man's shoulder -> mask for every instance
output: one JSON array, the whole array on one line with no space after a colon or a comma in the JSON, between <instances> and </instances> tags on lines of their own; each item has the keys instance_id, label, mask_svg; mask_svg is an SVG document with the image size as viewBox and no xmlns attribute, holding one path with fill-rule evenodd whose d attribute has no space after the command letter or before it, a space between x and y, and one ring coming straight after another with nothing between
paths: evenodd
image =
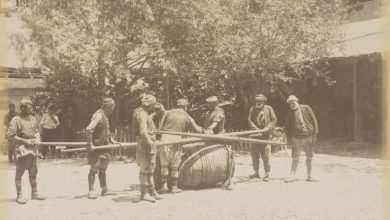
<instances>
[{"instance_id":1,"label":"man's shoulder","mask_svg":"<svg viewBox=\"0 0 390 220\"><path fill-rule=\"evenodd\" d=\"M300 108L304 110L312 110L310 106L306 104L300 104Z\"/></svg>"},{"instance_id":2,"label":"man's shoulder","mask_svg":"<svg viewBox=\"0 0 390 220\"><path fill-rule=\"evenodd\" d=\"M147 116L149 115L147 111L141 107L139 107L135 109L133 115L136 117L140 117Z\"/></svg>"},{"instance_id":3,"label":"man's shoulder","mask_svg":"<svg viewBox=\"0 0 390 220\"><path fill-rule=\"evenodd\" d=\"M273 107L269 105L264 105L265 110L266 109L270 109L273 110Z\"/></svg>"}]
</instances>

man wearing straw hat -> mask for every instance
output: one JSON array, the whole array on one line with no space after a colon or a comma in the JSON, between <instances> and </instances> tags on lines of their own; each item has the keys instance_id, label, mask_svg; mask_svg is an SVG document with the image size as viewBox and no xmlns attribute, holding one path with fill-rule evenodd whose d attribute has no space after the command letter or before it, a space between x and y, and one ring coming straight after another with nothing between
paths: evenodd
<instances>
[{"instance_id":1,"label":"man wearing straw hat","mask_svg":"<svg viewBox=\"0 0 390 220\"><path fill-rule=\"evenodd\" d=\"M276 126L277 120L276 116L272 107L268 105L264 105L267 99L263 94L259 94L255 96L256 104L251 108L249 112L248 121L250 129L255 130L259 130L261 131L259 139L266 140L271 140L271 133L272 129ZM263 161L263 163L265 174L263 181L267 182L271 179L269 178L270 168L270 164L271 146L267 144L257 145L259 144L252 144L251 151L252 161L252 165L255 173L249 176L251 178L260 178L259 171L259 164L260 154Z\"/></svg>"},{"instance_id":2,"label":"man wearing straw hat","mask_svg":"<svg viewBox=\"0 0 390 220\"><path fill-rule=\"evenodd\" d=\"M162 184L161 193L165 193L169 191L167 186L168 174L172 186L170 192L174 194L182 192L177 186L178 178L178 169L181 161L181 157L182 145L165 145L158 151L161 165L161 170ZM192 131L199 133L205 133L203 128L197 125L190 115L187 113L188 103L187 99L182 98L177 100L177 108L170 110L163 116L160 128L158 129L162 131L177 132L183 132L181 133ZM161 139L162 142L169 141L173 141L182 139L182 137L177 135L162 134Z\"/></svg>"},{"instance_id":3,"label":"man wearing straw hat","mask_svg":"<svg viewBox=\"0 0 390 220\"><path fill-rule=\"evenodd\" d=\"M217 96L211 96L206 99L206 107L208 111L207 111L204 123L204 128L206 129L206 133L211 134L215 134L224 133L225 131L224 125L225 123L225 116L224 109L220 107L218 107L219 102Z\"/></svg>"},{"instance_id":4,"label":"man wearing straw hat","mask_svg":"<svg viewBox=\"0 0 390 220\"><path fill-rule=\"evenodd\" d=\"M110 128L108 116L111 115L114 110L115 104L114 100L111 98L104 98L102 103L102 107L93 114L90 124L87 126L86 130L88 137L88 161L91 167L88 176L89 191L88 196L89 199L95 199L98 197L94 192L94 187L95 177L97 173L102 190L101 195L104 196L110 195L114 195L117 193L108 190L106 179L106 170L108 166L110 158L110 149L100 150L95 150L94 147L95 146L107 145L112 143L116 143L112 138L110 134Z\"/></svg>"},{"instance_id":5,"label":"man wearing straw hat","mask_svg":"<svg viewBox=\"0 0 390 220\"><path fill-rule=\"evenodd\" d=\"M155 129L156 129L151 116L155 109L156 99L153 95L144 95L141 99L141 106L134 110L132 124L132 128L133 132L136 136L137 142L136 157L137 163L140 168L139 178L140 182L140 188L141 194L140 199L145 201L154 202L157 200L162 199L157 193L154 186L153 175L155 167L156 157L157 150L155 141L156 141Z\"/></svg>"},{"instance_id":6,"label":"man wearing straw hat","mask_svg":"<svg viewBox=\"0 0 390 220\"><path fill-rule=\"evenodd\" d=\"M43 200L46 198L39 195L37 191L37 181L36 179L38 171L37 162L38 149L37 145L40 141L39 127L35 119L32 115L32 104L31 100L23 98L20 103L20 115L13 117L10 122L7 133L8 138L14 141L16 149L16 156L17 158L16 165L15 186L16 184L17 197L16 202L19 204L24 204L28 201L22 197L22 178L25 171L28 170L29 175L29 179L31 186L31 200Z\"/></svg>"},{"instance_id":7,"label":"man wearing straw hat","mask_svg":"<svg viewBox=\"0 0 390 220\"><path fill-rule=\"evenodd\" d=\"M285 132L287 133L288 139L292 141L292 161L291 176L284 181L287 182L295 182L295 175L299 162L299 157L302 151L304 151L306 155L307 177L307 181L312 182L316 181L311 177L312 165L312 160L314 153L314 148L316 144L317 140L318 128L318 124L315 116L310 106L304 105L298 103L298 99L295 95L290 95L287 100L288 104L289 104L291 109L288 114L285 125Z\"/></svg>"}]
</instances>

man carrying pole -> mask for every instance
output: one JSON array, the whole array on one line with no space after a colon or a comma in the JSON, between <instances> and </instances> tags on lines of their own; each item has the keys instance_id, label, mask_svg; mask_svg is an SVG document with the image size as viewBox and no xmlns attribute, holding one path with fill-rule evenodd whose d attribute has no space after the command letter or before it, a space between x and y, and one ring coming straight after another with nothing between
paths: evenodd
<instances>
[{"instance_id":1,"label":"man carrying pole","mask_svg":"<svg viewBox=\"0 0 390 220\"><path fill-rule=\"evenodd\" d=\"M204 123L204 128L206 129L206 133L211 134L217 134L224 133L225 131L224 127L225 121L225 116L224 109L220 107L218 107L218 100L217 96L211 96L206 99L207 106L206 104L207 111Z\"/></svg>"},{"instance_id":2,"label":"man carrying pole","mask_svg":"<svg viewBox=\"0 0 390 220\"><path fill-rule=\"evenodd\" d=\"M20 116L16 116L11 119L8 129L7 134L8 138L14 141L16 149L16 156L17 158L16 165L15 186L16 184L17 197L16 202L19 204L24 204L28 201L22 197L22 176L27 169L29 173L29 179L31 186L31 200L43 200L46 198L39 195L37 191L37 181L36 179L38 171L37 162L38 149L37 145L40 141L40 137L38 125L35 119L32 115L32 102L28 99L23 99L20 103Z\"/></svg>"},{"instance_id":3,"label":"man carrying pole","mask_svg":"<svg viewBox=\"0 0 390 220\"><path fill-rule=\"evenodd\" d=\"M165 145L158 150L160 159L161 166L161 170L162 184L161 193L165 193L169 191L167 186L168 174L170 179L171 185L172 186L170 192L174 194L182 192L177 186L178 178L178 170L181 160L182 145ZM204 133L204 129L196 124L195 122L187 112L188 105L188 101L182 98L177 100L177 108L170 110L166 113L162 119L160 128L158 129L162 131L175 132L184 132L193 131L199 133ZM166 142L178 140L182 140L182 137L177 135L162 134L161 139L162 142Z\"/></svg>"},{"instance_id":4,"label":"man carrying pole","mask_svg":"<svg viewBox=\"0 0 390 220\"><path fill-rule=\"evenodd\" d=\"M272 107L268 105L264 105L267 99L263 94L259 94L255 96L256 104L250 109L248 119L249 126L251 130L260 130L261 132L259 135L258 139L265 140L271 140L271 132L274 126L276 126L277 120L276 116ZM260 154L263 161L263 163L265 174L263 181L268 182L269 180L270 165L271 145L267 144L252 144L251 149L252 163L254 174L250 175L249 178L260 178L259 171L259 164Z\"/></svg>"},{"instance_id":5,"label":"man carrying pole","mask_svg":"<svg viewBox=\"0 0 390 220\"><path fill-rule=\"evenodd\" d=\"M87 127L86 130L88 137L88 161L91 167L88 176L89 191L88 196L89 199L95 199L98 197L94 192L94 187L95 177L98 172L98 176L102 190L101 195L104 196L117 194L107 189L106 174L106 170L108 166L110 158L110 149L102 150L95 150L94 147L96 146L107 145L111 143L116 143L112 138L110 134L110 128L108 116L114 111L115 104L113 98L103 98L102 108L96 111L93 115L90 123Z\"/></svg>"},{"instance_id":6,"label":"man carrying pole","mask_svg":"<svg viewBox=\"0 0 390 220\"><path fill-rule=\"evenodd\" d=\"M136 136L137 142L136 157L137 163L140 168L139 178L141 194L140 199L146 201L154 202L158 199L163 199L157 193L154 186L153 175L155 167L157 149L156 148L156 143L155 126L153 122L150 114L154 111L154 107L156 103L156 98L152 95L144 95L141 100L141 106L134 110L132 124L132 131Z\"/></svg>"}]
</instances>

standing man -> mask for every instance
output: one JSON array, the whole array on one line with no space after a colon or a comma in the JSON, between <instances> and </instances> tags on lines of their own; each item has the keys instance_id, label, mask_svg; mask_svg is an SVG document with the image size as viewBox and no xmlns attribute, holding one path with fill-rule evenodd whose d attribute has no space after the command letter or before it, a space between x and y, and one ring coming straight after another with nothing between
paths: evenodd
<instances>
[{"instance_id":1,"label":"standing man","mask_svg":"<svg viewBox=\"0 0 390 220\"><path fill-rule=\"evenodd\" d=\"M174 194L182 192L182 190L178 188L177 184L178 180L178 169L181 162L182 150L182 145L166 145L159 149L159 154L161 166L162 186L161 193L165 193L169 191L167 186L168 174L172 185L170 192ZM177 108L167 111L162 120L159 130L163 131L176 132L180 132L184 133L186 132L193 131L199 133L205 133L203 128L197 125L190 115L187 113L188 103L187 99L177 99ZM162 142L166 142L178 140L182 140L182 137L177 135L162 134L161 139Z\"/></svg>"},{"instance_id":2,"label":"standing man","mask_svg":"<svg viewBox=\"0 0 390 220\"><path fill-rule=\"evenodd\" d=\"M249 126L251 130L257 130L262 131L258 134L261 135L258 139L265 140L271 140L271 135L272 129L276 126L277 120L276 116L272 107L268 105L264 105L268 98L262 94L258 94L255 98L256 104L250 109L248 119ZM263 181L267 182L271 179L269 177L270 169L270 165L271 145L265 144L252 144L251 148L252 164L254 172L255 173L249 176L251 178L260 178L259 171L259 164L260 154L263 161L263 163L265 174Z\"/></svg>"},{"instance_id":3,"label":"standing man","mask_svg":"<svg viewBox=\"0 0 390 220\"><path fill-rule=\"evenodd\" d=\"M8 130L9 124L11 121L16 115L15 104L11 103L9 105L9 111L6 115L5 114L4 121L5 126ZM7 138L8 140L8 158L9 162L16 160L15 148L14 144L12 140Z\"/></svg>"},{"instance_id":4,"label":"standing man","mask_svg":"<svg viewBox=\"0 0 390 220\"><path fill-rule=\"evenodd\" d=\"M57 135L58 137L57 131L57 127L58 127L60 123L56 112L54 111L56 110L54 105L51 103L48 107L48 112L44 114L41 120L40 125L42 133L41 135L42 137L42 141L45 142L53 142L57 141ZM50 148L51 152L52 158L55 158L56 148L57 147L53 145L51 146L43 146L42 151L43 160L44 158L45 160L48 149Z\"/></svg>"},{"instance_id":5,"label":"standing man","mask_svg":"<svg viewBox=\"0 0 390 220\"><path fill-rule=\"evenodd\" d=\"M110 129L108 116L111 115L114 110L115 104L114 100L111 98L104 98L101 109L97 110L93 115L90 123L87 127L86 130L88 137L88 161L91 167L88 176L89 189L88 198L91 199L95 199L98 197L94 192L94 188L95 176L98 172L98 176L102 190L101 193L102 196L113 195L117 195L108 189L106 179L106 170L109 164L110 158L110 149L100 150L95 150L93 146L98 146L111 144L116 143L113 139L110 134Z\"/></svg>"},{"instance_id":6,"label":"standing man","mask_svg":"<svg viewBox=\"0 0 390 220\"><path fill-rule=\"evenodd\" d=\"M132 129L133 133L136 137L137 141L136 157L137 163L140 168L140 172L139 177L141 194L140 199L146 201L154 202L158 199L163 199L157 193L154 186L153 175L155 167L157 149L156 148L156 143L155 126L153 122L151 117L151 113L153 113L156 102L156 98L152 95L144 95L141 100L141 106L134 110L132 124Z\"/></svg>"},{"instance_id":7,"label":"standing man","mask_svg":"<svg viewBox=\"0 0 390 220\"><path fill-rule=\"evenodd\" d=\"M31 186L31 200L43 200L46 198L39 195L37 191L37 181L36 179L38 171L37 162L38 149L37 145L40 141L40 138L38 126L34 116L32 116L33 112L32 102L28 99L22 99L20 106L20 116L14 116L9 124L9 127L7 133L8 138L14 141L16 149L17 160L16 163L16 171L15 182L17 194L16 202L19 204L24 204L28 201L22 197L22 178L25 170L28 170L29 175L29 179Z\"/></svg>"},{"instance_id":8,"label":"standing man","mask_svg":"<svg viewBox=\"0 0 390 220\"><path fill-rule=\"evenodd\" d=\"M291 176L284 181L287 182L295 182L295 175L299 162L299 158L302 151L304 151L306 155L307 177L307 181L311 182L316 181L311 177L312 165L312 160L314 153L314 148L317 142L318 126L316 118L310 106L304 105L298 103L298 99L295 95L290 95L287 100L287 101L291 108L287 116L285 127L285 132L287 133L288 139L292 141L292 161Z\"/></svg>"},{"instance_id":9,"label":"standing man","mask_svg":"<svg viewBox=\"0 0 390 220\"><path fill-rule=\"evenodd\" d=\"M224 133L225 131L224 127L225 121L225 116L223 108L219 107L218 106L218 98L215 96L211 96L206 99L206 107L208 111L207 111L204 123L204 128L206 129L206 133L211 134L215 134Z\"/></svg>"}]
</instances>

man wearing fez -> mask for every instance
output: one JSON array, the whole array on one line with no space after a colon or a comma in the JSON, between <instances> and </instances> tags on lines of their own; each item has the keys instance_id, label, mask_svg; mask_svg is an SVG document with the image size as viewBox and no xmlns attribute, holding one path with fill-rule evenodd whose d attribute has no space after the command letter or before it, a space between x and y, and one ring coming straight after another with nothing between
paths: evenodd
<instances>
[{"instance_id":1,"label":"man wearing fez","mask_svg":"<svg viewBox=\"0 0 390 220\"><path fill-rule=\"evenodd\" d=\"M161 164L162 187L161 192L165 193L169 191L167 185L168 173L172 186L170 192L174 194L182 192L177 186L178 178L178 169L181 161L182 145L166 145L158 150ZM177 108L167 111L167 112L162 119L161 126L159 130L163 131L176 132L180 132L185 133L191 131L199 133L205 133L204 129L196 124L194 120L187 112L188 105L188 101L182 98L177 100ZM162 142L166 142L178 140L182 140L182 137L177 135L162 134L161 139Z\"/></svg>"},{"instance_id":2,"label":"man wearing fez","mask_svg":"<svg viewBox=\"0 0 390 220\"><path fill-rule=\"evenodd\" d=\"M301 104L298 103L298 99L295 95L290 95L287 100L288 104L290 105L291 109L288 114L285 125L285 131L288 137L288 140L291 140L292 144L292 161L291 176L284 181L289 182L295 182L295 175L298 165L301 152L304 151L306 155L307 177L307 181L311 182L316 181L311 177L312 165L312 160L314 153L314 148L317 142L318 126L316 118L310 106Z\"/></svg>"},{"instance_id":3,"label":"man wearing fez","mask_svg":"<svg viewBox=\"0 0 390 220\"><path fill-rule=\"evenodd\" d=\"M204 123L204 128L206 129L206 133L209 134L215 134L224 133L225 131L224 125L225 123L225 116L224 109L220 107L218 107L219 102L217 96L211 96L206 99L206 107L208 111L207 111Z\"/></svg>"},{"instance_id":4,"label":"man wearing fez","mask_svg":"<svg viewBox=\"0 0 390 220\"><path fill-rule=\"evenodd\" d=\"M43 200L46 198L39 195L37 191L37 181L36 179L38 171L37 162L38 149L37 145L40 141L40 137L38 125L34 117L32 116L33 112L32 102L28 99L23 99L20 103L20 115L12 118L9 124L7 134L8 138L14 141L16 149L16 154L17 158L16 165L16 171L15 182L17 194L16 202L20 204L24 204L28 201L22 197L22 176L27 169L29 174L29 179L31 186L31 200Z\"/></svg>"},{"instance_id":5,"label":"man wearing fez","mask_svg":"<svg viewBox=\"0 0 390 220\"><path fill-rule=\"evenodd\" d=\"M261 135L258 139L267 140L271 140L271 135L272 129L276 126L277 120L276 116L272 107L268 105L264 105L267 99L263 94L259 94L255 96L256 104L250 109L248 119L249 126L251 130L257 130L262 131L258 134ZM252 161L252 165L255 173L249 176L251 178L260 178L259 171L259 164L260 154L263 161L263 163L265 174L263 181L268 182L269 180L270 164L271 146L267 144L252 144L251 151Z\"/></svg>"},{"instance_id":6,"label":"man wearing fez","mask_svg":"<svg viewBox=\"0 0 390 220\"><path fill-rule=\"evenodd\" d=\"M137 141L136 157L137 163L140 168L139 176L141 196L140 195L141 200L147 201L154 202L159 199L163 199L157 193L154 186L153 175L155 167L157 149L156 148L156 139L155 130L156 128L151 117L151 115L155 109L156 99L153 95L144 95L141 100L141 106L134 110L132 124L132 130L136 137Z\"/></svg>"},{"instance_id":7,"label":"man wearing fez","mask_svg":"<svg viewBox=\"0 0 390 220\"><path fill-rule=\"evenodd\" d=\"M89 191L88 196L89 199L95 199L98 197L94 192L94 187L95 177L98 172L99 183L102 189L101 194L102 196L113 195L117 194L107 189L106 174L106 170L109 164L110 158L110 149L99 150L95 150L95 146L108 145L108 144L117 143L113 139L110 134L110 128L108 116L112 114L114 110L115 104L113 98L105 98L102 103L102 107L93 114L90 124L87 126L86 130L88 137L88 161L90 166L90 170L88 176Z\"/></svg>"}]
</instances>

